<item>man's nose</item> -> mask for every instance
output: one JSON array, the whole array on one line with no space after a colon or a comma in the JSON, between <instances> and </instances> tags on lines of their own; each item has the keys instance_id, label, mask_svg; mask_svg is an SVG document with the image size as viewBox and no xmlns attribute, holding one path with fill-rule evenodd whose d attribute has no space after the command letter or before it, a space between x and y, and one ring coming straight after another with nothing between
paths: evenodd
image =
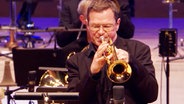
<instances>
[{"instance_id":1,"label":"man's nose","mask_svg":"<svg viewBox=\"0 0 184 104\"><path fill-rule=\"evenodd\" d=\"M99 28L99 33L101 34L105 33L103 26L101 25Z\"/></svg>"}]
</instances>

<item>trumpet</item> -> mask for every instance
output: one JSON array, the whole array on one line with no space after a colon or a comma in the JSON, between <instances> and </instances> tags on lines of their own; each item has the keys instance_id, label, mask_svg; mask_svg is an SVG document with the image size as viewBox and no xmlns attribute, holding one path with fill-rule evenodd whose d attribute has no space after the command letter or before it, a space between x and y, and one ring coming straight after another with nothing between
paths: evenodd
<instances>
[{"instance_id":1,"label":"trumpet","mask_svg":"<svg viewBox=\"0 0 184 104\"><path fill-rule=\"evenodd\" d=\"M112 41L111 39L108 40L109 45L104 53L104 55L102 56L104 56L106 60L108 65L107 74L108 77L112 82L117 83L123 83L127 82L130 78L132 74L132 70L130 66L127 62L123 60L119 60L116 53L115 46ZM109 59L106 57L112 53L113 55L112 59ZM105 42L106 42L103 36L101 38L100 36L102 43Z\"/></svg>"}]
</instances>

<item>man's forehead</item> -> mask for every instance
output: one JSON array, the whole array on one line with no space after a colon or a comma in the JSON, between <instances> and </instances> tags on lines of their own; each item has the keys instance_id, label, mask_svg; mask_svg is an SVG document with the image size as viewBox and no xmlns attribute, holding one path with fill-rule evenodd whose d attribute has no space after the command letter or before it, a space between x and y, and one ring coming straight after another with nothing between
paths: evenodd
<instances>
[{"instance_id":1,"label":"man's forehead","mask_svg":"<svg viewBox=\"0 0 184 104\"><path fill-rule=\"evenodd\" d=\"M107 22L115 22L114 12L113 14L112 10L105 10L101 12L98 12L94 11L90 12L88 20L89 22L91 21L95 22L94 21L98 22L96 21L100 22L104 22L102 21Z\"/></svg>"},{"instance_id":2,"label":"man's forehead","mask_svg":"<svg viewBox=\"0 0 184 104\"><path fill-rule=\"evenodd\" d=\"M114 13L112 12L114 11L110 8L105 8L107 9L99 10L93 10L93 9L89 11L89 15L91 13L101 13L106 11Z\"/></svg>"}]
</instances>

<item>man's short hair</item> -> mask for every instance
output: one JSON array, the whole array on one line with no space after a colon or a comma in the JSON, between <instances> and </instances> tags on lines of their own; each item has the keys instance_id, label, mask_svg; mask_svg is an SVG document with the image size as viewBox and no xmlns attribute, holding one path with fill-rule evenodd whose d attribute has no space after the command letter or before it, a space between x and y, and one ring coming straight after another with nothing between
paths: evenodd
<instances>
[{"instance_id":1,"label":"man's short hair","mask_svg":"<svg viewBox=\"0 0 184 104\"><path fill-rule=\"evenodd\" d=\"M77 10L80 15L84 15L85 17L87 14L87 10L89 6L90 5L92 0L81 0L78 5L78 6Z\"/></svg>"},{"instance_id":2,"label":"man's short hair","mask_svg":"<svg viewBox=\"0 0 184 104\"><path fill-rule=\"evenodd\" d=\"M107 9L111 8L114 14L116 21L119 17L120 7L118 1L116 0L92 0L91 3L88 8L87 13L87 18L89 21L89 14L91 11L100 12Z\"/></svg>"}]
</instances>

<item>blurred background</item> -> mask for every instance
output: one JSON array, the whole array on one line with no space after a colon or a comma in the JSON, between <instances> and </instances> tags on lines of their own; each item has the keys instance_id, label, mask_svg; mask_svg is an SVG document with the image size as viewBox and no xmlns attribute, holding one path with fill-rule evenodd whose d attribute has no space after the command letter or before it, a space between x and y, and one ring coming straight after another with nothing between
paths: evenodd
<instances>
[{"instance_id":1,"label":"blurred background","mask_svg":"<svg viewBox=\"0 0 184 104\"><path fill-rule=\"evenodd\" d=\"M149 17L151 18L156 17L154 18L161 17L168 17L168 4L164 4L163 5L162 0L155 0L151 1L145 0L133 0L134 2L134 9L135 15L133 16L138 18L141 17ZM59 0L39 0L38 6L37 7L33 15L35 17L58 17L58 8L57 8L59 4ZM9 15L10 6L9 4L9 0L1 0L0 3L0 17L8 17ZM175 3L174 2L173 7L177 12L174 13L174 17L179 18L180 18L184 17L184 11L183 6L184 4L182 3ZM23 0L15 0L16 2L17 7L16 10L17 14L19 12L22 6Z\"/></svg>"}]
</instances>

